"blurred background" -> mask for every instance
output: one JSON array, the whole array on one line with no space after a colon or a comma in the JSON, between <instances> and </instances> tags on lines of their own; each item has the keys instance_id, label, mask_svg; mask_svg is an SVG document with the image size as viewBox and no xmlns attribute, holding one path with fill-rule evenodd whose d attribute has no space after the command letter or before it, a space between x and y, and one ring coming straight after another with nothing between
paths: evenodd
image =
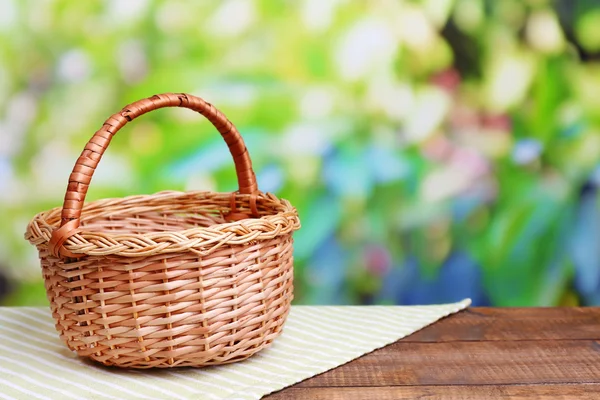
<instances>
[{"instance_id":1,"label":"blurred background","mask_svg":"<svg viewBox=\"0 0 600 400\"><path fill-rule=\"evenodd\" d=\"M427 0L179 1L126 0L102 1L0 0L0 305L42 305L46 303L36 249L22 239L26 225L35 213L61 205L69 173L87 139L100 127L104 119L130 102L162 92L187 92L206 98L229 116L242 132L254 161L260 187L290 200L298 209L304 226L295 236L296 304L406 304L448 302L470 296L478 306L600 305L600 1L577 0ZM116 135L91 184L88 200L173 189L235 191L234 169L224 142L208 122L187 110L167 109L143 117Z\"/></svg>"}]
</instances>

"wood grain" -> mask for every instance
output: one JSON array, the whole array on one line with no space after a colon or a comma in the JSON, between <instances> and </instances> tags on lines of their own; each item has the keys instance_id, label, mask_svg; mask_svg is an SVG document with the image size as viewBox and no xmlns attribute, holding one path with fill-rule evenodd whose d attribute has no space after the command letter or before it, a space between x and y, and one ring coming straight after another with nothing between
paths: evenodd
<instances>
[{"instance_id":1,"label":"wood grain","mask_svg":"<svg viewBox=\"0 0 600 400\"><path fill-rule=\"evenodd\" d=\"M417 386L395 387L377 387L373 388L357 387L331 387L303 388L293 387L273 394L264 398L270 400L293 400L297 399L326 400L361 400L368 399L387 400L420 399L434 400L438 399L449 400L513 399L520 400L542 400L575 399L579 398L594 399L600 397L600 384L592 384L570 385L565 384L555 385L529 385L525 386L511 385L469 386Z\"/></svg>"},{"instance_id":2,"label":"wood grain","mask_svg":"<svg viewBox=\"0 0 600 400\"><path fill-rule=\"evenodd\" d=\"M441 320L427 328L417 332L401 341L405 342L442 342L447 341L520 340L575 339L600 339L600 308L582 307L556 308L471 308Z\"/></svg>"},{"instance_id":3,"label":"wood grain","mask_svg":"<svg viewBox=\"0 0 600 400\"><path fill-rule=\"evenodd\" d=\"M335 400L372 399L523 399L600 399L600 308L472 308L446 318L406 338L330 371L307 380L267 397L272 400L283 399L331 399Z\"/></svg>"},{"instance_id":4,"label":"wood grain","mask_svg":"<svg viewBox=\"0 0 600 400\"><path fill-rule=\"evenodd\" d=\"M303 387L318 386L380 386L474 384L476 385L507 384L556 383L572 383L597 382L600 377L600 346L596 341L510 341L421 343L399 342L364 356L352 362L299 384Z\"/></svg>"}]
</instances>

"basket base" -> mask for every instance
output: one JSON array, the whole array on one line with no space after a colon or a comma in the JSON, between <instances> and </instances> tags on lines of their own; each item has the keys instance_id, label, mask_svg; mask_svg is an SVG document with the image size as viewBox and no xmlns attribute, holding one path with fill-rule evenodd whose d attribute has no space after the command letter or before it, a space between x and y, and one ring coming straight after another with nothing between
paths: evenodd
<instances>
[{"instance_id":1,"label":"basket base","mask_svg":"<svg viewBox=\"0 0 600 400\"><path fill-rule=\"evenodd\" d=\"M271 346L272 340L262 346L242 355L221 360L213 358L201 353L196 355L191 355L188 357L177 359L172 358L168 359L153 359L143 360L133 357L121 357L117 358L113 357L107 358L107 356L99 356L92 354L86 356L79 354L83 358L89 360L90 363L101 364L108 367L115 368L127 368L140 369L185 367L200 368L218 365L229 364L246 360L255 354Z\"/></svg>"}]
</instances>

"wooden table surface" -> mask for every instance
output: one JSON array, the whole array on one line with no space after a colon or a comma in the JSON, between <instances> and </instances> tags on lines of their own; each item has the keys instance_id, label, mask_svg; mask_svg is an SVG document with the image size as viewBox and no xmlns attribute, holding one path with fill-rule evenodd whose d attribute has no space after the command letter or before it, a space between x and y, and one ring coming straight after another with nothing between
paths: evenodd
<instances>
[{"instance_id":1,"label":"wooden table surface","mask_svg":"<svg viewBox=\"0 0 600 400\"><path fill-rule=\"evenodd\" d=\"M337 368L265 397L269 400L310 399L352 400L357 399L474 399L497 398L524 399L600 399L600 308L471 308L446 318L397 342Z\"/></svg>"}]
</instances>

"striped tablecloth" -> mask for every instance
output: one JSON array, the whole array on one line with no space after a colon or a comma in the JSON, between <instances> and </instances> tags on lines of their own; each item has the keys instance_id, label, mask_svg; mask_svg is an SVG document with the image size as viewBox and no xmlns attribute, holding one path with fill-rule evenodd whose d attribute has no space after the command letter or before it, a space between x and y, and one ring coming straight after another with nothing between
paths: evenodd
<instances>
[{"instance_id":1,"label":"striped tablecloth","mask_svg":"<svg viewBox=\"0 0 600 400\"><path fill-rule=\"evenodd\" d=\"M400 339L448 315L468 307L469 299L453 304L426 306L293 306L283 333L272 346L243 362L201 369L183 368L148 370L127 370L105 367L77 357L59 340L47 308L0 308L0 399L247 399L256 399L333 368Z\"/></svg>"}]
</instances>

